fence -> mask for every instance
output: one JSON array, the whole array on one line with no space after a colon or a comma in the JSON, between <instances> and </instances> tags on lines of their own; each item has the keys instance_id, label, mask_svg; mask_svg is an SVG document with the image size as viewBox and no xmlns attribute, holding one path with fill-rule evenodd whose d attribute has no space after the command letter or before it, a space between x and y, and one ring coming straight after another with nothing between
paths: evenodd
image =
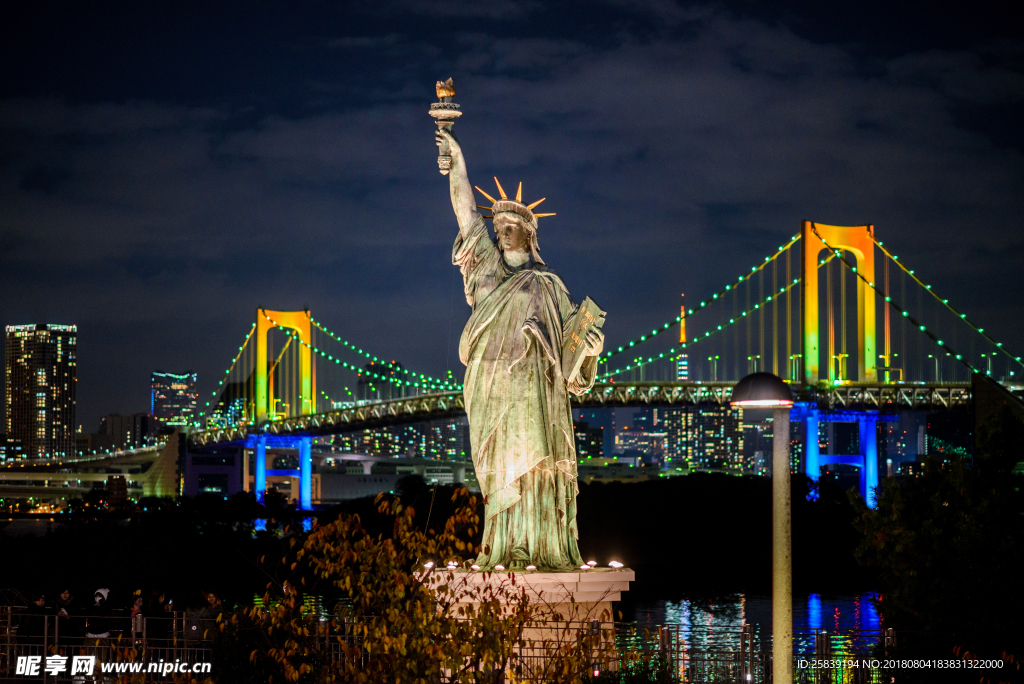
<instances>
[{"instance_id":1,"label":"fence","mask_svg":"<svg viewBox=\"0 0 1024 684\"><path fill-rule=\"evenodd\" d=\"M534 638L526 645L518 648L513 661L517 681L544 681L545 665L552 651L573 641L592 651L593 675L614 680L615 672L639 668L657 677L657 681L691 684L770 684L771 675L770 639L763 639L753 625L745 624L740 628L673 625L641 625L634 623L592 621L575 623L540 623L529 626ZM99 616L78 615L66 617L31 614L25 609L0 606L0 680L57 682L71 680L71 670L50 674L44 668L48 657L94 656L97 682L105 676L112 680L117 674L101 674L103 664L138 663L140 669L119 671L135 672L147 681L168 681L160 672L165 663L180 667L212 666L213 648L208 630L216 628L216 622L169 612L167 617L130 616L116 613ZM795 634L794 674L797 684L881 684L888 681L883 660L895 657L896 637L892 630L817 631ZM318 648L333 662L347 657L345 647L358 646L360 641L348 622L322 620L317 635ZM34 657L40 666L35 676L17 672L18 658Z\"/></svg>"},{"instance_id":2,"label":"fence","mask_svg":"<svg viewBox=\"0 0 1024 684\"><path fill-rule=\"evenodd\" d=\"M115 678L117 672L142 672L149 679L167 681L166 674L160 676L165 664L175 667L177 672L206 664L206 672L212 667L213 652L206 631L214 625L215 621L187 618L180 612L168 613L166 617L130 616L115 611L102 615L77 615L63 616L34 614L23 608L0 605L0 679L11 678L16 681L71 682L74 657L93 658L93 676L96 681ZM19 657L22 664L35 662L34 675L18 671ZM123 665L117 670L113 663L138 663L141 669L132 670ZM113 673L103 674L104 665L112 669ZM55 667L47 671L48 657ZM75 681L84 681L76 675Z\"/></svg>"}]
</instances>

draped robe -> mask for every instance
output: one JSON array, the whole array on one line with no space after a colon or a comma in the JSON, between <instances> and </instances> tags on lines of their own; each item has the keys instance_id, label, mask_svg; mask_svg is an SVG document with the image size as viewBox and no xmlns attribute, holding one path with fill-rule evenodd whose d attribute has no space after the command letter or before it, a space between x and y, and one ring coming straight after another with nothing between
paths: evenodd
<instances>
[{"instance_id":1,"label":"draped robe","mask_svg":"<svg viewBox=\"0 0 1024 684\"><path fill-rule=\"evenodd\" d=\"M477 217L464 239L461 231L453 247L453 262L463 273L466 298L473 311L460 339L459 357L466 366L464 397L470 429L473 463L485 502L483 549L476 562L484 568L535 565L542 569L563 570L578 568L582 562L577 546L576 497L578 492L576 456L569 393L582 394L593 386L598 358L588 356L578 374L567 382L561 373L561 351L565 325L577 307L561 279L545 265L531 260L517 268L509 265L489 235L483 217Z\"/></svg>"}]
</instances>

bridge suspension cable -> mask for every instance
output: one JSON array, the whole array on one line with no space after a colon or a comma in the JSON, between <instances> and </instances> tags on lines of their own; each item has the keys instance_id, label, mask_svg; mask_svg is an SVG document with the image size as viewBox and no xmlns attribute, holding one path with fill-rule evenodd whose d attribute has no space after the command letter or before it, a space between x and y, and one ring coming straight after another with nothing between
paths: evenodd
<instances>
[{"instance_id":1,"label":"bridge suspension cable","mask_svg":"<svg viewBox=\"0 0 1024 684\"><path fill-rule=\"evenodd\" d=\"M970 328L996 347L1002 353L1024 368L1022 357L1014 355L1003 347L1003 343L998 342L972 321L967 318L966 314L962 313L950 304L948 299L943 299L933 290L931 285L926 285L921 279L917 277L914 271L908 269L899 261L897 256L892 255L889 251L884 248L883 243L871 238L886 257L890 260L925 291L931 295L937 302L955 315Z\"/></svg>"},{"instance_id":2,"label":"bridge suspension cable","mask_svg":"<svg viewBox=\"0 0 1024 684\"><path fill-rule=\"evenodd\" d=\"M253 324L238 352L232 361L222 380L218 382L217 389L212 392L212 398L216 398L218 393L224 385L225 381L229 380L231 374L240 358L242 358L245 350L257 326ZM209 400L205 404L203 414L199 417L200 421L209 418L211 404Z\"/></svg>"},{"instance_id":3,"label":"bridge suspension cable","mask_svg":"<svg viewBox=\"0 0 1024 684\"><path fill-rule=\"evenodd\" d=\"M791 247L800 239L801 235L795 235L784 246L780 246L774 254L765 258L764 262L751 268L751 272L740 276L735 283L728 284L706 301L702 301L696 309L688 309L685 315L690 316L704 308L710 303L724 296L729 292L737 290L739 285L749 280ZM605 352L600 358L600 363L605 363L611 358L670 329L673 324L681 321L682 316L680 315L658 327L653 329L649 335L643 335L614 350Z\"/></svg>"},{"instance_id":4,"label":"bridge suspension cable","mask_svg":"<svg viewBox=\"0 0 1024 684\"><path fill-rule=\"evenodd\" d=\"M923 333L945 351L951 354L955 359L974 373L981 373L980 369L976 368L971 362L955 352L948 343L937 337L935 333L922 324L906 310L897 303L892 301L891 297L883 295L884 301L905 317ZM868 281L862 274L858 272L856 267L848 264L845 260L840 258L840 261L874 292L878 293L875 283ZM817 229L812 225L812 230L827 248L833 250L833 254L837 257L841 257L841 252L831 246L819 235Z\"/></svg>"},{"instance_id":5,"label":"bridge suspension cable","mask_svg":"<svg viewBox=\"0 0 1024 684\"><path fill-rule=\"evenodd\" d=\"M690 342L680 344L666 352L660 353L656 356L650 356L645 359L641 358L622 368L599 374L598 379L605 380L620 374L641 368L646 365L666 358L679 353L696 344L706 341L714 335L745 318L747 323L749 333L750 323L756 313L762 314L766 305L777 300L780 295L787 294L796 286L801 283L801 279L794 279L776 292L768 295L759 302L754 304L743 311L709 331L693 336ZM819 263L819 268L828 264L836 255L831 253L825 260ZM693 313L693 310L689 310L688 315Z\"/></svg>"},{"instance_id":6,"label":"bridge suspension cable","mask_svg":"<svg viewBox=\"0 0 1024 684\"><path fill-rule=\"evenodd\" d=\"M368 360L385 365L393 372L399 373L410 376L414 379L418 377L420 381L427 381L442 384L447 384L445 380L424 375L403 367L379 358L347 341L326 328L318 321L309 317L315 327L343 346L361 355Z\"/></svg>"},{"instance_id":7,"label":"bridge suspension cable","mask_svg":"<svg viewBox=\"0 0 1024 684\"><path fill-rule=\"evenodd\" d=\"M461 389L461 385L455 385L442 381L430 379L421 381L417 380L403 380L379 374L364 367L357 366L337 358L325 351L311 345L304 341L291 330L283 329L285 335L305 346L322 358L340 366L368 376L378 380L399 386L403 385L420 389L447 391ZM264 317L276 326L280 328L277 322L263 312Z\"/></svg>"}]
</instances>

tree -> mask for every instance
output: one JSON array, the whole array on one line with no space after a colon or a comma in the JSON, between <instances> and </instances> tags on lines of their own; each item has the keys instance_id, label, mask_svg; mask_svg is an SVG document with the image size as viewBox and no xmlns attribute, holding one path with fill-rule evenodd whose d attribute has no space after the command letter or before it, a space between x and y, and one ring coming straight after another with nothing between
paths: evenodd
<instances>
[{"instance_id":1,"label":"tree","mask_svg":"<svg viewBox=\"0 0 1024 684\"><path fill-rule=\"evenodd\" d=\"M550 682L578 682L604 668L611 655L611 631L585 628L554 615L544 603L533 603L513 574L501 581L478 582L479 574L452 570L451 564L464 568L477 551L472 541L479 527L478 501L463 488L452 497L462 502L440 530L417 528L413 509L396 497L377 496L378 511L392 518L391 536L369 534L358 515L344 515L301 536L292 536L279 567L293 574L277 597L266 594L263 606L240 611L225 624L219 648L225 654L251 647L247 680L255 674L268 681L419 682L498 682L503 672L518 679L530 673ZM332 590L338 599L332 620L323 621L303 609L300 589L315 586L319 594ZM529 637L528 629L539 621L548 625L544 645ZM218 669L222 681L227 670Z\"/></svg>"},{"instance_id":2,"label":"tree","mask_svg":"<svg viewBox=\"0 0 1024 684\"><path fill-rule=\"evenodd\" d=\"M898 480L889 478L879 492L877 509L870 509L858 495L851 494L861 539L856 555L859 561L878 570L883 589L879 608L886 626L906 633L899 643L905 657L908 649L921 657L938 658L960 657L1007 658L1006 671L992 673L998 682L1019 664L1009 656L1022 654L1020 574L1024 555L1024 497L1021 492L1022 476L1013 474L1013 467L1024 455L1021 442L1024 426L1006 412L981 426L973 464L962 457L947 461L929 460L923 476Z\"/></svg>"}]
</instances>

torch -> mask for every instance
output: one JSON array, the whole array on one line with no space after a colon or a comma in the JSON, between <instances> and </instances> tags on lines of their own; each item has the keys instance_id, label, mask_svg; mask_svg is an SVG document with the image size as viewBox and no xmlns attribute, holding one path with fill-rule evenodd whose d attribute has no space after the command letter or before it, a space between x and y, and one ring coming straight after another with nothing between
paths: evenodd
<instances>
[{"instance_id":1,"label":"torch","mask_svg":"<svg viewBox=\"0 0 1024 684\"><path fill-rule=\"evenodd\" d=\"M452 101L455 95L455 91L452 78L445 81L436 81L436 91L438 102L431 104L429 112L439 129L446 129L450 132L456 118L461 116L460 106ZM450 147L446 141L441 141L439 145L439 155L437 160L440 173L444 175L448 175L451 165Z\"/></svg>"}]
</instances>

